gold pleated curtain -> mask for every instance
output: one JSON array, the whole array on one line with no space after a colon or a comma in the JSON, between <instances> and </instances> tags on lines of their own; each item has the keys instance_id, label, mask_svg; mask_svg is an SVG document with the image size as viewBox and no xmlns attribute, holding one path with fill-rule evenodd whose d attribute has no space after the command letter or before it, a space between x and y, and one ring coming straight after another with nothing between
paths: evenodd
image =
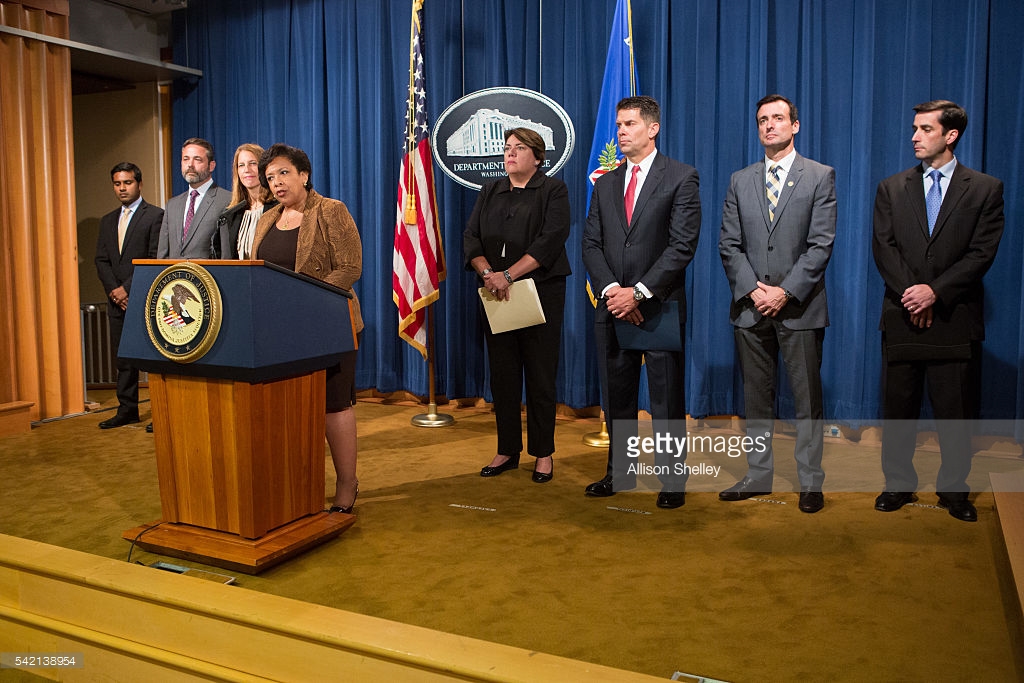
<instances>
[{"instance_id":1,"label":"gold pleated curtain","mask_svg":"<svg viewBox=\"0 0 1024 683\"><path fill-rule=\"evenodd\" d=\"M0 31L0 247L0 404L16 401L33 401L32 420L81 412L84 407L84 392L78 283L77 238L74 194L70 49ZM66 39L68 37L68 0L0 0L0 25Z\"/></svg>"}]
</instances>

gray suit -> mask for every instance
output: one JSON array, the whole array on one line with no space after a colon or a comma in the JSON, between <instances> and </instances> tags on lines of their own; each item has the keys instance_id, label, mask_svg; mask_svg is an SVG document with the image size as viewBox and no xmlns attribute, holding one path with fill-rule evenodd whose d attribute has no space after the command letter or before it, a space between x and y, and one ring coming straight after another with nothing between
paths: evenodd
<instances>
[{"instance_id":1,"label":"gray suit","mask_svg":"<svg viewBox=\"0 0 1024 683\"><path fill-rule=\"evenodd\" d=\"M821 465L823 441L823 405L820 372L824 328L829 324L824 277L835 237L836 211L834 169L797 155L784 182L773 222L769 219L764 159L732 175L724 206L719 249L732 292L731 314L743 376L748 435L755 436L773 432L778 356L782 356L793 391L797 422L796 457L801 490L820 491L824 477ZM773 317L762 316L749 296L759 282L785 289L793 298ZM773 455L770 448L765 453L748 452L748 476L770 486L773 475Z\"/></svg>"},{"instance_id":2,"label":"gray suit","mask_svg":"<svg viewBox=\"0 0 1024 683\"><path fill-rule=\"evenodd\" d=\"M170 258L207 259L212 258L211 249L211 239L217 231L218 218L230 202L231 192L214 184L208 189L195 209L194 217L188 235L182 245L182 231L191 189L168 200L164 213L157 252L157 258L164 259ZM231 254L230 247L223 236L220 254Z\"/></svg>"}]
</instances>

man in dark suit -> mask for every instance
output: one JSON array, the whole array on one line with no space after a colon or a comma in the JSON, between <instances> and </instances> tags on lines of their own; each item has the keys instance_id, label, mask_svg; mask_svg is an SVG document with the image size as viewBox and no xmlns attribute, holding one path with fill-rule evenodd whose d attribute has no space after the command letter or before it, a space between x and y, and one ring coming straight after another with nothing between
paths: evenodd
<instances>
[{"instance_id":1,"label":"man in dark suit","mask_svg":"<svg viewBox=\"0 0 1024 683\"><path fill-rule=\"evenodd\" d=\"M824 274L832 252L836 225L835 170L797 154L793 141L800 128L796 105L780 95L768 95L756 103L755 118L765 155L764 159L733 174L724 204L719 249L732 292L730 315L743 374L747 435L754 438L773 433L778 360L780 353L790 380L795 405L797 438L794 450L800 486L799 510L812 514L825 505L822 491L823 403L820 371L824 333L828 320ZM748 471L741 481L718 494L722 501L740 501L772 492L774 465L770 438L765 449L752 448L747 452Z\"/></svg>"},{"instance_id":2,"label":"man in dark suit","mask_svg":"<svg viewBox=\"0 0 1024 683\"><path fill-rule=\"evenodd\" d=\"M875 262L885 283L881 322L883 345L883 416L885 420L881 456L886 489L875 500L875 509L890 513L915 500L918 478L912 462L915 448L916 428L926 379L941 449L941 464L936 483L939 504L958 520L977 521L977 511L968 498L968 478L972 460L970 420L977 414L980 347L984 334L982 278L995 258L1004 225L1003 185L1000 180L960 165L953 152L967 125L967 113L953 102L938 99L915 106L912 143L920 164L880 182L875 200L873 246Z\"/></svg>"},{"instance_id":3,"label":"man in dark suit","mask_svg":"<svg viewBox=\"0 0 1024 683\"><path fill-rule=\"evenodd\" d=\"M160 232L157 258L169 258L208 259L213 257L211 246L213 235L217 232L217 219L230 202L231 192L216 185L210 177L216 166L213 148L209 142L200 138L190 138L182 145L181 172L189 186L189 190L168 200ZM231 254L230 247L224 234L220 254Z\"/></svg>"},{"instance_id":4,"label":"man in dark suit","mask_svg":"<svg viewBox=\"0 0 1024 683\"><path fill-rule=\"evenodd\" d=\"M617 133L619 146L627 162L597 179L583 236L583 258L594 290L601 298L595 313L595 330L600 376L611 440L605 477L586 488L586 495L604 497L631 486L629 477L613 478L612 473L625 474L621 465L627 454L619 453L620 467L616 468L613 453L624 442L616 430L636 433L641 368L646 359L651 411L656 427L663 420L685 421L684 353L680 350L640 350L623 348L618 342L613 319L637 325L644 321L643 311L668 301L679 303L679 340L685 339L685 269L693 257L698 242L701 216L697 169L659 154L655 142L660 129L660 107L653 98L642 96L625 98L617 104ZM659 476L663 486L656 505L674 509L685 504L685 475L673 470L672 476ZM683 464L685 449L668 466Z\"/></svg>"},{"instance_id":5,"label":"man in dark suit","mask_svg":"<svg viewBox=\"0 0 1024 683\"><path fill-rule=\"evenodd\" d=\"M101 217L95 260L98 275L111 302L107 307L111 343L114 350L118 349L131 287L134 266L131 260L139 258L153 258L156 254L160 228L164 213L162 209L149 204L142 199L142 172L134 163L123 162L116 165L111 171L114 192L122 207ZM98 424L102 430L139 422L138 399L139 371L118 357L117 362L117 394L119 405L116 415Z\"/></svg>"}]
</instances>

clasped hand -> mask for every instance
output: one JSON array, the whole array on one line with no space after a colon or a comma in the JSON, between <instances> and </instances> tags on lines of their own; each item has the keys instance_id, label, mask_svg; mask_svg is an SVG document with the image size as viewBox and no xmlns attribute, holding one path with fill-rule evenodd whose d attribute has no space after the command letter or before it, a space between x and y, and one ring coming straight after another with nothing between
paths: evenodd
<instances>
[{"instance_id":1,"label":"clasped hand","mask_svg":"<svg viewBox=\"0 0 1024 683\"><path fill-rule=\"evenodd\" d=\"M629 288L613 286L606 292L605 299L606 305L610 313L617 318L631 323L635 325L642 323L644 319L638 308L638 303L634 297L633 288Z\"/></svg>"},{"instance_id":2,"label":"clasped hand","mask_svg":"<svg viewBox=\"0 0 1024 683\"><path fill-rule=\"evenodd\" d=\"M506 279L503 272L493 271L482 277L483 284L497 300L509 300L510 296L509 288L511 284Z\"/></svg>"},{"instance_id":3,"label":"clasped hand","mask_svg":"<svg viewBox=\"0 0 1024 683\"><path fill-rule=\"evenodd\" d=\"M763 315L769 317L775 317L780 310L788 303L788 298L783 288L770 285L757 281L757 289L753 290L749 295L758 311Z\"/></svg>"},{"instance_id":4,"label":"clasped hand","mask_svg":"<svg viewBox=\"0 0 1024 683\"><path fill-rule=\"evenodd\" d=\"M931 326L933 319L933 306L937 298L931 287L926 284L918 284L907 288L902 295L901 302L910 315L912 325L923 329Z\"/></svg>"}]
</instances>

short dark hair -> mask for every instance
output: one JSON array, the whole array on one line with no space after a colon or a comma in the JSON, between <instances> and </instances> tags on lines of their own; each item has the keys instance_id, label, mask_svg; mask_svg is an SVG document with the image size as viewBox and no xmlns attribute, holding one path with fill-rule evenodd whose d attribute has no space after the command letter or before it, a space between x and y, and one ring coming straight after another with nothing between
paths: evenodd
<instances>
[{"instance_id":1,"label":"short dark hair","mask_svg":"<svg viewBox=\"0 0 1024 683\"><path fill-rule=\"evenodd\" d=\"M510 137L514 135L524 144L530 148L537 160L543 162L545 159L545 146L543 138L535 131L531 129L523 127L521 127L504 130L504 139L506 143Z\"/></svg>"},{"instance_id":2,"label":"short dark hair","mask_svg":"<svg viewBox=\"0 0 1024 683\"><path fill-rule=\"evenodd\" d=\"M959 142L967 126L968 118L966 111L954 102L947 100L933 100L916 105L913 109L916 113L940 111L939 122L943 129L943 134L953 129L958 132L957 138L948 146L952 151Z\"/></svg>"},{"instance_id":3,"label":"short dark hair","mask_svg":"<svg viewBox=\"0 0 1024 683\"><path fill-rule=\"evenodd\" d=\"M660 107L656 100L649 96L633 96L624 98L617 103L616 112L626 109L638 109L642 118L647 124L656 123L660 123Z\"/></svg>"},{"instance_id":4,"label":"short dark hair","mask_svg":"<svg viewBox=\"0 0 1024 683\"><path fill-rule=\"evenodd\" d=\"M304 150L281 143L275 143L260 156L258 168L260 182L263 187L269 188L269 184L266 179L266 168L275 158L283 157L293 164L298 172L306 172L308 176L305 186L306 190L312 190L312 171L309 159Z\"/></svg>"},{"instance_id":5,"label":"short dark hair","mask_svg":"<svg viewBox=\"0 0 1024 683\"><path fill-rule=\"evenodd\" d=\"M779 101L784 102L788 105L791 123L795 123L798 119L798 111L796 105L786 97L778 94L770 94L760 99L755 106L755 122L757 119L757 112L766 104Z\"/></svg>"},{"instance_id":6,"label":"short dark hair","mask_svg":"<svg viewBox=\"0 0 1024 683\"><path fill-rule=\"evenodd\" d=\"M208 161L215 161L214 153L214 149L211 143L204 139L197 137L186 139L182 144L182 149L190 145L195 145L204 148L207 152Z\"/></svg>"},{"instance_id":7,"label":"short dark hair","mask_svg":"<svg viewBox=\"0 0 1024 683\"><path fill-rule=\"evenodd\" d=\"M132 173L136 182L141 184L142 180L142 173L140 168L132 162L120 162L112 168L110 173L112 182L115 174L121 172L127 172Z\"/></svg>"}]
</instances>

